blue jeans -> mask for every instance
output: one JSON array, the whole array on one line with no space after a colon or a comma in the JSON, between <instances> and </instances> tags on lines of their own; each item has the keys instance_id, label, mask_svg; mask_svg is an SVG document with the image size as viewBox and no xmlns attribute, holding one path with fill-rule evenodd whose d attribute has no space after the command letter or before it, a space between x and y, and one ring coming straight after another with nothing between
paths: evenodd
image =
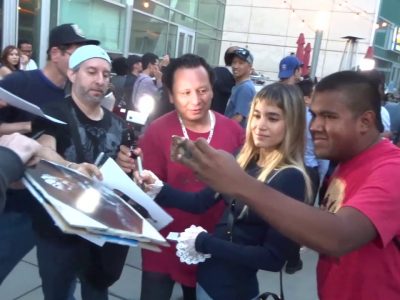
<instances>
[{"instance_id":1,"label":"blue jeans","mask_svg":"<svg viewBox=\"0 0 400 300\"><path fill-rule=\"evenodd\" d=\"M37 255L39 267L39 271L42 281L42 287L45 300L64 300L71 299L71 291L73 291L77 276L80 279L82 300L108 300L108 288L99 289L95 287L88 282L80 273L82 263L81 256L81 244L77 243L63 244L53 240L44 238L36 234L37 248Z\"/></svg>"},{"instance_id":2,"label":"blue jeans","mask_svg":"<svg viewBox=\"0 0 400 300\"><path fill-rule=\"evenodd\" d=\"M8 275L26 254L33 249L35 242L33 230L30 216L26 213L14 212L11 211L0 214L0 285Z\"/></svg>"}]
</instances>

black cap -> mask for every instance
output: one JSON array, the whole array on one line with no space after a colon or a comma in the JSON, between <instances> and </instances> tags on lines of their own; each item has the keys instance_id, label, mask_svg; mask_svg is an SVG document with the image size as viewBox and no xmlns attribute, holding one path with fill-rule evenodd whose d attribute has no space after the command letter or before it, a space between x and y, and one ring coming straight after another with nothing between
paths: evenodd
<instances>
[{"instance_id":1,"label":"black cap","mask_svg":"<svg viewBox=\"0 0 400 300\"><path fill-rule=\"evenodd\" d=\"M49 40L49 48L63 45L76 44L88 44L99 45L100 43L98 40L86 39L82 31L77 24L67 23L69 24L63 24L58 26L54 28L50 31Z\"/></svg>"},{"instance_id":2,"label":"black cap","mask_svg":"<svg viewBox=\"0 0 400 300\"><path fill-rule=\"evenodd\" d=\"M236 56L243 60L251 65L253 64L254 58L253 56L248 49L244 48L237 48L232 52L227 54L226 57L226 62L228 62L228 65L231 65L234 57Z\"/></svg>"}]
</instances>

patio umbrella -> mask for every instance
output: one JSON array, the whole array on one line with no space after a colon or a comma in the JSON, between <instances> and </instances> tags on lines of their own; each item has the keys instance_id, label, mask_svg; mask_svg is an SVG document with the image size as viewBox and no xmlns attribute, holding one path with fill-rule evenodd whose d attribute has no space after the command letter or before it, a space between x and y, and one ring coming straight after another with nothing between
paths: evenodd
<instances>
[{"instance_id":1,"label":"patio umbrella","mask_svg":"<svg viewBox=\"0 0 400 300\"><path fill-rule=\"evenodd\" d=\"M311 44L309 43L308 42L304 50L303 63L302 72L302 76L304 76L308 74L309 72L308 68L310 60L311 48Z\"/></svg>"},{"instance_id":2,"label":"patio umbrella","mask_svg":"<svg viewBox=\"0 0 400 300\"><path fill-rule=\"evenodd\" d=\"M296 57L301 61L303 62L304 56L304 48L305 40L304 35L305 34L301 33L300 34L296 43L297 43Z\"/></svg>"}]
</instances>

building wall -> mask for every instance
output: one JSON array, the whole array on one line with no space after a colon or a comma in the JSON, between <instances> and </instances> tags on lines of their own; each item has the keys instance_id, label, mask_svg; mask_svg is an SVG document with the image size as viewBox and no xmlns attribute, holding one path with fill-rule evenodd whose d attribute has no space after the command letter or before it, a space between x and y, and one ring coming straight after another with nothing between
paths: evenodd
<instances>
[{"instance_id":1,"label":"building wall","mask_svg":"<svg viewBox=\"0 0 400 300\"><path fill-rule=\"evenodd\" d=\"M355 36L360 38L356 59L356 64L365 55L367 48L370 45L374 28L375 15L378 9L378 0L350 0L344 1L330 0L226 0L225 19L221 47L220 64L223 64L223 54L226 48L233 45L247 47L255 56L254 69L276 81L279 62L284 56L296 51L297 46L296 42L300 33L304 33L305 38L314 48L315 30L320 27L323 31L323 37L316 74L318 78L339 70L340 63L345 49L346 41L341 37L348 36Z\"/></svg>"},{"instance_id":2,"label":"building wall","mask_svg":"<svg viewBox=\"0 0 400 300\"><path fill-rule=\"evenodd\" d=\"M146 52L152 52L160 56L167 53L174 57L188 52L200 54L212 64L218 63L225 7L225 0L77 0L51 0L11 1L0 0L0 20L3 24L1 40L2 44L16 44L18 36L33 41L34 51L34 57L43 67L46 57L46 52L49 29L57 25L65 23L75 23L79 25L88 37L100 40L103 47L114 55L127 55L131 53L142 54Z\"/></svg>"}]
</instances>

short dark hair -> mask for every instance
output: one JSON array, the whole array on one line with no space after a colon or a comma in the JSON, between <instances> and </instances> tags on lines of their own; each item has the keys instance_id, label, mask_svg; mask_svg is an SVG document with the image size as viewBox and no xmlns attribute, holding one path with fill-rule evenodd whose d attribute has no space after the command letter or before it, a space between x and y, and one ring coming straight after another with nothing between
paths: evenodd
<instances>
[{"instance_id":1,"label":"short dark hair","mask_svg":"<svg viewBox=\"0 0 400 300\"><path fill-rule=\"evenodd\" d=\"M128 71L131 72L133 68L133 67L135 64L140 62L141 64L141 57L137 55L129 55L127 59L127 61Z\"/></svg>"},{"instance_id":2,"label":"short dark hair","mask_svg":"<svg viewBox=\"0 0 400 300\"><path fill-rule=\"evenodd\" d=\"M116 73L116 75L126 75L128 71L127 60L125 57L118 57L112 60L112 71Z\"/></svg>"},{"instance_id":3,"label":"short dark hair","mask_svg":"<svg viewBox=\"0 0 400 300\"><path fill-rule=\"evenodd\" d=\"M300 89L302 91L303 97L311 97L314 85L313 81L310 79L305 79L297 83L297 85Z\"/></svg>"},{"instance_id":4,"label":"short dark hair","mask_svg":"<svg viewBox=\"0 0 400 300\"><path fill-rule=\"evenodd\" d=\"M142 63L143 70L147 69L150 63L151 64L155 64L159 58L158 57L158 56L153 53L145 53L142 57L141 59Z\"/></svg>"},{"instance_id":5,"label":"short dark hair","mask_svg":"<svg viewBox=\"0 0 400 300\"><path fill-rule=\"evenodd\" d=\"M191 69L196 68L201 66L205 68L208 74L210 84L213 86L215 77L213 70L203 57L193 54L186 54L182 56L171 61L169 65L164 69L162 79L164 87L165 87L172 93L173 86L174 82L174 75L177 70L182 68Z\"/></svg>"},{"instance_id":6,"label":"short dark hair","mask_svg":"<svg viewBox=\"0 0 400 300\"><path fill-rule=\"evenodd\" d=\"M19 39L18 42L17 47L20 48L21 48L22 43L23 44L27 44L32 45L32 42L31 42L26 39Z\"/></svg>"},{"instance_id":7,"label":"short dark hair","mask_svg":"<svg viewBox=\"0 0 400 300\"><path fill-rule=\"evenodd\" d=\"M370 78L359 72L351 71L343 71L334 73L324 78L316 85L315 92L318 93L330 91L340 91L345 95L348 106L354 115L360 115L368 110L372 110L376 116L376 126L379 131L383 133L383 126L380 113L381 107L381 102L378 87Z\"/></svg>"}]
</instances>

